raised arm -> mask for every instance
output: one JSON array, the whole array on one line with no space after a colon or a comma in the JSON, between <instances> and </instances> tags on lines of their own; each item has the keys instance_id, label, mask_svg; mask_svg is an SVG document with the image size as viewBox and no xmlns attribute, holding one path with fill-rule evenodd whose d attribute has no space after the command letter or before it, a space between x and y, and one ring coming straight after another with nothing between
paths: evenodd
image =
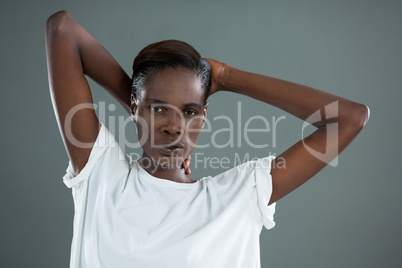
<instances>
[{"instance_id":1,"label":"raised arm","mask_svg":"<svg viewBox=\"0 0 402 268\"><path fill-rule=\"evenodd\" d=\"M314 125L318 129L310 135L296 143L273 160L271 173L273 182L273 191L269 204L275 202L303 184L315 175L340 154L354 139L366 124L369 118L369 109L366 105L349 100L323 91L299 84L263 75L247 72L216 61L209 59L213 69L212 93L223 90L242 94L270 104ZM331 127L331 122L339 125L335 128ZM318 117L310 117L318 111ZM312 153L318 151L321 155Z\"/></svg>"},{"instance_id":2,"label":"raised arm","mask_svg":"<svg viewBox=\"0 0 402 268\"><path fill-rule=\"evenodd\" d=\"M130 92L131 80L121 67L99 42L82 27L67 11L59 11L48 18L45 31L49 84L52 102L61 134L68 154L76 175L80 172L87 162L94 143L99 132L100 124L93 107L92 95L85 74L95 81L116 98L129 114L130 108ZM78 110L79 104L85 104ZM77 110L72 118L73 110ZM78 145L78 141L86 145ZM71 138L71 133L76 141Z\"/></svg>"}]
</instances>

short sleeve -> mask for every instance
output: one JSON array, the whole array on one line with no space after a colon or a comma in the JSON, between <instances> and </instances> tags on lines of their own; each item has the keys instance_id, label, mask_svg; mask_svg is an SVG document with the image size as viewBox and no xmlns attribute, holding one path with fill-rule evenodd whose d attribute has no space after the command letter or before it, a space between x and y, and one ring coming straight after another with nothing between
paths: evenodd
<instances>
[{"instance_id":1,"label":"short sleeve","mask_svg":"<svg viewBox=\"0 0 402 268\"><path fill-rule=\"evenodd\" d=\"M97 162L102 158L106 151L110 150L110 148L114 148L118 145L113 134L109 131L103 123L100 123L101 125L98 135L90 154L88 161L84 167L76 177L70 160L66 170L66 174L63 177L63 181L68 188L74 188L80 186L81 182L88 178Z\"/></svg>"},{"instance_id":2,"label":"short sleeve","mask_svg":"<svg viewBox=\"0 0 402 268\"><path fill-rule=\"evenodd\" d=\"M273 189L272 185L271 166L271 161L277 157L271 155L269 156L252 161L250 161L253 165L254 171L254 175L257 197L258 207L261 213L262 220L263 224L266 229L270 229L275 226L274 215L276 206L276 202L275 202L268 206L272 193Z\"/></svg>"}]
</instances>

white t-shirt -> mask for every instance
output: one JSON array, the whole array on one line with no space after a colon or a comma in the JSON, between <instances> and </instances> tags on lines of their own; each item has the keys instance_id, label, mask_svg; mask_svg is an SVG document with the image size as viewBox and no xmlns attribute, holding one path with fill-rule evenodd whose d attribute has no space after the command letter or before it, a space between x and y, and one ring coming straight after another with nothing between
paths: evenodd
<instances>
[{"instance_id":1,"label":"white t-shirt","mask_svg":"<svg viewBox=\"0 0 402 268\"><path fill-rule=\"evenodd\" d=\"M75 178L71 161L63 178L65 184L72 189L75 210L70 267L104 267L121 268L130 267L148 268L161 267L244 268L260 267L260 253L259 236L264 225L267 230L275 226L274 217L276 202L267 207L272 191L272 178L270 174L270 165L274 155L244 163L213 177L205 177L194 183L180 183L155 177L150 174L123 152L110 131L102 124L100 131L87 163L80 173Z\"/></svg>"}]
</instances>

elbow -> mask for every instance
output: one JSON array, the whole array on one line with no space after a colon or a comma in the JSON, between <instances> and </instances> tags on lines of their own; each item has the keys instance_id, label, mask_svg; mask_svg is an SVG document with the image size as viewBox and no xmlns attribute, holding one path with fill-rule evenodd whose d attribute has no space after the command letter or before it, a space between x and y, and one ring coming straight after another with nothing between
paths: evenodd
<instances>
[{"instance_id":1,"label":"elbow","mask_svg":"<svg viewBox=\"0 0 402 268\"><path fill-rule=\"evenodd\" d=\"M55 33L60 32L65 29L66 21L72 16L66 10L62 10L55 13L48 17L46 21L46 33L47 35Z\"/></svg>"},{"instance_id":2,"label":"elbow","mask_svg":"<svg viewBox=\"0 0 402 268\"><path fill-rule=\"evenodd\" d=\"M366 105L363 106L365 107L364 118L363 127L366 125L369 120L370 116L370 108Z\"/></svg>"},{"instance_id":3,"label":"elbow","mask_svg":"<svg viewBox=\"0 0 402 268\"><path fill-rule=\"evenodd\" d=\"M339 123L344 127L344 129L356 134L360 132L365 126L369 120L370 116L370 110L368 106L363 104L358 103L353 109L354 110L350 111L348 115L343 118L346 119Z\"/></svg>"},{"instance_id":4,"label":"elbow","mask_svg":"<svg viewBox=\"0 0 402 268\"><path fill-rule=\"evenodd\" d=\"M357 112L356 111L357 117L357 126L361 129L363 129L367 123L370 117L370 110L368 106L363 104L359 104L359 106Z\"/></svg>"}]
</instances>

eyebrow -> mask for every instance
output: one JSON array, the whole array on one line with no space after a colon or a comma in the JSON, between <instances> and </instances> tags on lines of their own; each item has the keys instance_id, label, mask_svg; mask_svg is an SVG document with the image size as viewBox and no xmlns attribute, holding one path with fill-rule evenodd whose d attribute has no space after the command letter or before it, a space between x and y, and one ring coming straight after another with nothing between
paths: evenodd
<instances>
[{"instance_id":1,"label":"eyebrow","mask_svg":"<svg viewBox=\"0 0 402 268\"><path fill-rule=\"evenodd\" d=\"M183 107L187 108L190 107L196 107L200 109L204 108L202 106L202 105L193 102L193 103L184 104ZM168 104L168 103L158 99L147 99L145 100L146 102L155 103L164 104Z\"/></svg>"}]
</instances>

